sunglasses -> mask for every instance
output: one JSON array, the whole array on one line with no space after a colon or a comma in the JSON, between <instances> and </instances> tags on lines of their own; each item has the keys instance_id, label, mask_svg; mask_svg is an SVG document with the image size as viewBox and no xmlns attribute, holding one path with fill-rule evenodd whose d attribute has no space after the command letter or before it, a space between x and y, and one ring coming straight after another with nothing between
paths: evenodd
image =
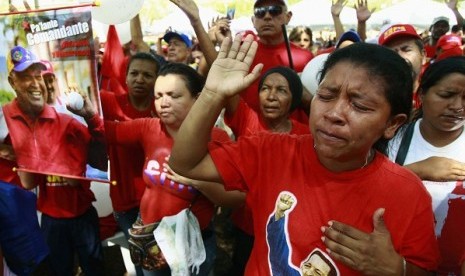
<instances>
[{"instance_id":1,"label":"sunglasses","mask_svg":"<svg viewBox=\"0 0 465 276\"><path fill-rule=\"evenodd\" d=\"M256 7L254 10L254 16L259 19L264 18L267 12L272 16L275 17L281 15L283 11L283 7L281 6L264 6L262 7Z\"/></svg>"}]
</instances>

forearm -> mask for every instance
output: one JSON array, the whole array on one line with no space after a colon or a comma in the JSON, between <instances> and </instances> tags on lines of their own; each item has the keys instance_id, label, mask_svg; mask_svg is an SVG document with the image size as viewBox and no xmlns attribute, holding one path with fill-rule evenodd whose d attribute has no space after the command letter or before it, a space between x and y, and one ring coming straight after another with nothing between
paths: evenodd
<instances>
[{"instance_id":1,"label":"forearm","mask_svg":"<svg viewBox=\"0 0 465 276\"><path fill-rule=\"evenodd\" d=\"M171 168L178 173L185 176L200 179L191 173L201 162L208 153L208 143L210 139L210 133L224 105L224 98L216 93L204 88L202 92L191 109L180 128L175 141L170 157L169 163Z\"/></svg>"},{"instance_id":2,"label":"forearm","mask_svg":"<svg viewBox=\"0 0 465 276\"><path fill-rule=\"evenodd\" d=\"M404 167L410 170L414 173L421 179L423 180L423 179L427 178L426 173L425 175L425 170L423 170L423 165L422 167L421 162L414 162L416 163L407 164L409 165L404 165Z\"/></svg>"},{"instance_id":3,"label":"forearm","mask_svg":"<svg viewBox=\"0 0 465 276\"><path fill-rule=\"evenodd\" d=\"M143 36L141 24L140 20L139 15L137 15L132 19L130 20L130 24L131 42L137 47L137 51L144 52L149 52L150 48L143 40Z\"/></svg>"},{"instance_id":4,"label":"forearm","mask_svg":"<svg viewBox=\"0 0 465 276\"><path fill-rule=\"evenodd\" d=\"M221 183L201 181L197 180L193 180L191 185L198 190L209 199L213 203L218 206L230 208L236 208L242 206L245 202L245 198L246 194L244 192L236 191L226 191L224 187Z\"/></svg>"},{"instance_id":5,"label":"forearm","mask_svg":"<svg viewBox=\"0 0 465 276\"><path fill-rule=\"evenodd\" d=\"M31 173L22 171L18 171L18 175L22 184L23 188L28 190L33 189L38 186L37 182L38 183L37 179L38 175Z\"/></svg>"},{"instance_id":6,"label":"forearm","mask_svg":"<svg viewBox=\"0 0 465 276\"><path fill-rule=\"evenodd\" d=\"M332 15L334 26L336 34L336 41L340 39L340 38L344 32L344 28L341 21L339 16Z\"/></svg>"},{"instance_id":7,"label":"forearm","mask_svg":"<svg viewBox=\"0 0 465 276\"><path fill-rule=\"evenodd\" d=\"M365 41L367 37L366 34L366 21L358 21L357 28L357 33L358 33L360 37L363 42Z\"/></svg>"},{"instance_id":8,"label":"forearm","mask_svg":"<svg viewBox=\"0 0 465 276\"><path fill-rule=\"evenodd\" d=\"M192 19L191 22L195 32L201 48L207 63L208 67L209 68L217 57L217 53L215 49L215 47L208 34L204 28L200 19L201 18L196 18L198 19Z\"/></svg>"},{"instance_id":9,"label":"forearm","mask_svg":"<svg viewBox=\"0 0 465 276\"><path fill-rule=\"evenodd\" d=\"M138 144L141 136L141 128L144 127L140 120L135 120L122 122L105 120L105 136L107 144L112 145L131 145Z\"/></svg>"},{"instance_id":10,"label":"forearm","mask_svg":"<svg viewBox=\"0 0 465 276\"><path fill-rule=\"evenodd\" d=\"M457 24L460 28L460 30L463 30L463 26L464 20L463 16L462 16L457 8L453 9L452 10L456 18Z\"/></svg>"},{"instance_id":11,"label":"forearm","mask_svg":"<svg viewBox=\"0 0 465 276\"><path fill-rule=\"evenodd\" d=\"M95 114L89 118L85 118L86 124L87 122L89 132L94 140L98 140L103 141L106 139L104 137L105 133L104 122L102 118L97 114Z\"/></svg>"}]
</instances>

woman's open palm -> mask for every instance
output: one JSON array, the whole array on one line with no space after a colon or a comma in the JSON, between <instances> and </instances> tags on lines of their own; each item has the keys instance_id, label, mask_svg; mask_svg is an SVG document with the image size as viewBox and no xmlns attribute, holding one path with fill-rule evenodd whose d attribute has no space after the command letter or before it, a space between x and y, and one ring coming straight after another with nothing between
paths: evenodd
<instances>
[{"instance_id":1,"label":"woman's open palm","mask_svg":"<svg viewBox=\"0 0 465 276\"><path fill-rule=\"evenodd\" d=\"M241 44L241 36L237 35L232 44L229 38L225 39L222 44L217 58L212 65L207 78L205 86L206 90L212 91L225 97L226 98L237 94L246 88L255 80L259 77L263 64L257 64L249 74L249 70L257 50L257 43L253 40L253 36L249 35L245 39Z\"/></svg>"}]
</instances>

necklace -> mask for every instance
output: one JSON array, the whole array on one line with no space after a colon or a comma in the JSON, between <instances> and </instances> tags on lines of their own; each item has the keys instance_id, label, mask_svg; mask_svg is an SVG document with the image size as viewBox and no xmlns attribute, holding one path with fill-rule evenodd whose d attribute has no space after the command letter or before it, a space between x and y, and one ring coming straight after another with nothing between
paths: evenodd
<instances>
[{"instance_id":1,"label":"necklace","mask_svg":"<svg viewBox=\"0 0 465 276\"><path fill-rule=\"evenodd\" d=\"M371 158L373 154L373 149L370 149L367 155L364 165L361 167L359 168L361 169L365 168L368 165L369 161Z\"/></svg>"}]
</instances>

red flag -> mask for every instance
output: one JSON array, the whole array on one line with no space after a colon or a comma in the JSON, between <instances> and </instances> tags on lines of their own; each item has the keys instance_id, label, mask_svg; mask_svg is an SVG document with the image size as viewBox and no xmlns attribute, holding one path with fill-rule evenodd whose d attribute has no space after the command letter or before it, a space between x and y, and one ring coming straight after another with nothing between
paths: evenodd
<instances>
[{"instance_id":1,"label":"red flag","mask_svg":"<svg viewBox=\"0 0 465 276\"><path fill-rule=\"evenodd\" d=\"M125 81L127 59L124 54L116 29L114 25L110 25L108 31L106 44L102 62L101 73L101 78L100 89L112 91L118 94L123 94L127 93L127 87Z\"/></svg>"}]
</instances>

